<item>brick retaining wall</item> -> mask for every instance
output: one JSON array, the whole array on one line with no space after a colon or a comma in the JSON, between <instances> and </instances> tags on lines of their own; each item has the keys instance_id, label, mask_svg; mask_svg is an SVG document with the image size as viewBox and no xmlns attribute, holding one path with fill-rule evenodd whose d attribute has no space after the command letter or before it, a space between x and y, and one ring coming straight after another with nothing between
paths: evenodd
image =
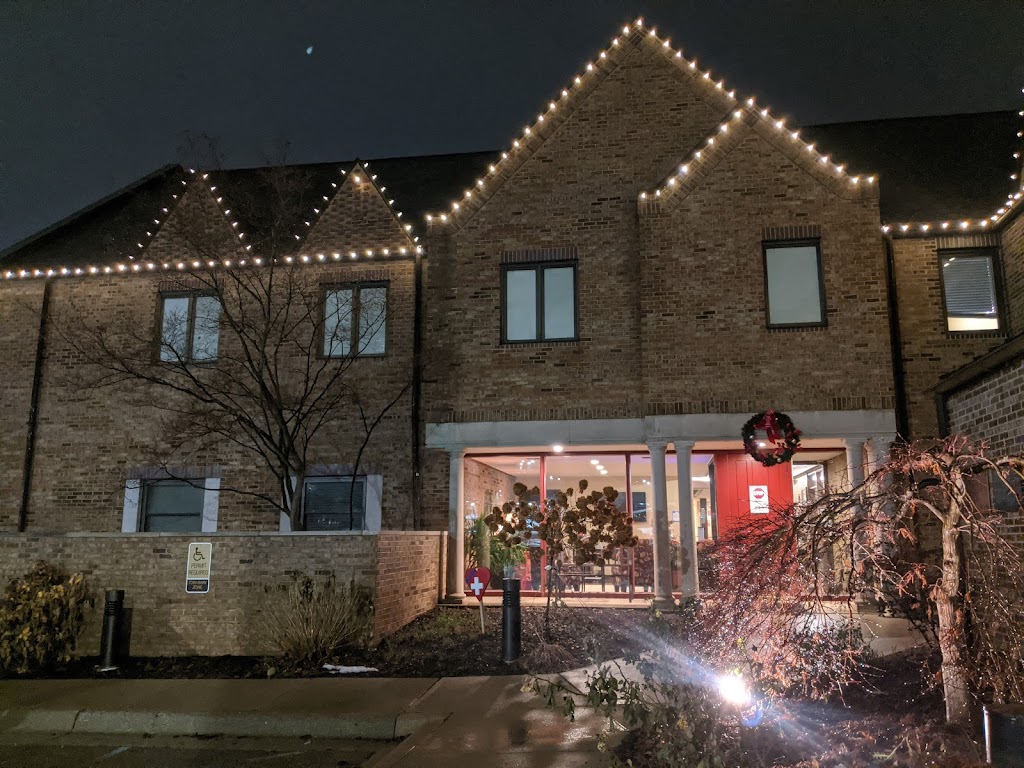
<instances>
[{"instance_id":1,"label":"brick retaining wall","mask_svg":"<svg viewBox=\"0 0 1024 768\"><path fill-rule=\"evenodd\" d=\"M353 579L375 591L375 640L394 631L437 604L444 533L386 531L378 534L229 532L192 535L136 533L0 534L0 579L3 583L25 572L41 558L85 575L97 605L87 612L87 622L77 650L84 655L98 654L104 589L125 589L127 608L131 610L131 654L141 656L255 654L272 653L260 630L260 614L271 598L267 591L289 584L293 573L323 578L332 574L341 585ZM198 540L213 542L210 593L185 594L185 561L188 542Z\"/></svg>"}]
</instances>

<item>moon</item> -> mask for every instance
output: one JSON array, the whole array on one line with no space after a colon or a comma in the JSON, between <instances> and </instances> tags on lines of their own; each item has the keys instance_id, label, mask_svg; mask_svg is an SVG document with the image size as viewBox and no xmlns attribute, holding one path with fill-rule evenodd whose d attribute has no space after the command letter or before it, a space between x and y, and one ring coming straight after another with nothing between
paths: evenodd
<instances>
[{"instance_id":1,"label":"moon","mask_svg":"<svg viewBox=\"0 0 1024 768\"><path fill-rule=\"evenodd\" d=\"M312 55L313 51L313 47L314 46L310 45L306 48L306 54L308 55Z\"/></svg>"}]
</instances>

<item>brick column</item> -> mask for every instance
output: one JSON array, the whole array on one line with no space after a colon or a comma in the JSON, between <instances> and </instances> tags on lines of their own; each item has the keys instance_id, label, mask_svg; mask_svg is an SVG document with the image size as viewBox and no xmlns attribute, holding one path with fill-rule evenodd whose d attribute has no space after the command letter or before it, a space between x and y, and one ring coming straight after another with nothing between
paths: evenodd
<instances>
[{"instance_id":1,"label":"brick column","mask_svg":"<svg viewBox=\"0 0 1024 768\"><path fill-rule=\"evenodd\" d=\"M676 451L677 463L679 507L679 526L681 585L681 596L683 600L696 597L699 592L699 582L696 551L696 534L693 516L693 502L691 460L693 442L675 438L673 442Z\"/></svg>"},{"instance_id":2,"label":"brick column","mask_svg":"<svg viewBox=\"0 0 1024 768\"><path fill-rule=\"evenodd\" d=\"M654 605L660 608L668 608L674 605L671 589L671 557L669 524L667 510L667 490L665 456L667 441L649 441L647 445L651 459L653 495L653 518L654 590L655 594Z\"/></svg>"},{"instance_id":3,"label":"brick column","mask_svg":"<svg viewBox=\"0 0 1024 768\"><path fill-rule=\"evenodd\" d=\"M464 458L465 448L461 446L452 446L448 448L450 461L449 496L449 528L446 596L443 602L453 604L462 604L464 600L465 539L464 532L465 513L464 508Z\"/></svg>"}]
</instances>

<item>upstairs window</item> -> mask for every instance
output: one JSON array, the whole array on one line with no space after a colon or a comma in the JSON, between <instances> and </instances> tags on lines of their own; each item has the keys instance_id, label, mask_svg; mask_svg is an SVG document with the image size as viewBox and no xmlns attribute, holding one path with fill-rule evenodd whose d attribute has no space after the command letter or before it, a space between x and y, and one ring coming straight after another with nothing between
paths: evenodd
<instances>
[{"instance_id":1,"label":"upstairs window","mask_svg":"<svg viewBox=\"0 0 1024 768\"><path fill-rule=\"evenodd\" d=\"M1000 326L997 292L997 264L994 251L959 250L955 251L940 251L939 255L943 289L947 329L952 332L964 332L998 330Z\"/></svg>"},{"instance_id":2,"label":"upstairs window","mask_svg":"<svg viewBox=\"0 0 1024 768\"><path fill-rule=\"evenodd\" d=\"M303 489L302 505L306 531L363 530L365 525L366 495L366 480L362 477L317 477L306 479Z\"/></svg>"},{"instance_id":3,"label":"upstairs window","mask_svg":"<svg viewBox=\"0 0 1024 768\"><path fill-rule=\"evenodd\" d=\"M818 240L784 242L767 242L763 244L766 293L767 327L808 327L825 325L825 300L820 247Z\"/></svg>"},{"instance_id":4,"label":"upstairs window","mask_svg":"<svg viewBox=\"0 0 1024 768\"><path fill-rule=\"evenodd\" d=\"M384 355L386 346L387 284L361 284L327 289L325 296L323 353L325 357L345 357L353 354L367 356Z\"/></svg>"},{"instance_id":5,"label":"upstairs window","mask_svg":"<svg viewBox=\"0 0 1024 768\"><path fill-rule=\"evenodd\" d=\"M502 342L518 342L560 340L573 340L577 338L576 262L562 262L537 265L506 265L503 269L503 295Z\"/></svg>"},{"instance_id":6,"label":"upstairs window","mask_svg":"<svg viewBox=\"0 0 1024 768\"><path fill-rule=\"evenodd\" d=\"M221 305L216 296L191 293L178 294L163 294L162 299L161 315L162 319L160 353L160 360L168 362L209 362L217 359L219 341Z\"/></svg>"}]
</instances>

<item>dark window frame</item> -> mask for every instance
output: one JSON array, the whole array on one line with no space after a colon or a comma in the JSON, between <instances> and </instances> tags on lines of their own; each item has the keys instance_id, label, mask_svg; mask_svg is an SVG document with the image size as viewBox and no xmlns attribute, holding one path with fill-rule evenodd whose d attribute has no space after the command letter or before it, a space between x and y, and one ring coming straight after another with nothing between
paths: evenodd
<instances>
[{"instance_id":1,"label":"dark window frame","mask_svg":"<svg viewBox=\"0 0 1024 768\"><path fill-rule=\"evenodd\" d=\"M158 328L156 354L156 361L167 364L206 365L216 364L220 356L220 343L221 323L218 316L218 349L217 356L206 359L198 360L193 357L196 306L198 298L209 297L216 298L221 305L220 298L215 292L200 290L173 290L171 291L161 291L159 295L157 324ZM185 354L174 360L164 360L162 353L164 346L164 311L166 299L179 299L185 297L188 301L188 316L186 326L185 347Z\"/></svg>"},{"instance_id":2,"label":"dark window frame","mask_svg":"<svg viewBox=\"0 0 1024 768\"><path fill-rule=\"evenodd\" d=\"M319 358L324 359L345 359L350 357L369 358L382 358L388 355L390 332L390 280L372 280L368 281L351 281L321 284L321 327L319 347ZM380 288L385 288L384 319L384 351L379 353L367 353L358 351L359 325L361 314L361 289L366 288ZM349 341L350 351L345 354L328 354L326 347L327 316L326 307L327 298L330 293L349 289L353 292L350 337Z\"/></svg>"},{"instance_id":3,"label":"dark window frame","mask_svg":"<svg viewBox=\"0 0 1024 768\"><path fill-rule=\"evenodd\" d=\"M765 306L765 315L766 329L776 329L823 328L828 327L827 304L821 243L821 238L806 238L791 240L762 240L762 260ZM819 300L821 320L817 322L801 323L771 323L771 303L768 276L768 250L791 247L807 247L812 245L816 251L816 260L818 275Z\"/></svg>"},{"instance_id":4,"label":"dark window frame","mask_svg":"<svg viewBox=\"0 0 1024 768\"><path fill-rule=\"evenodd\" d=\"M500 309L501 317L501 344L506 345L529 344L540 344L579 341L579 292L578 259L558 260L502 264ZM569 337L548 338L544 336L544 270L568 267L573 269L573 335ZM536 283L536 337L531 339L508 339L507 334L507 275L513 271L534 271Z\"/></svg>"},{"instance_id":5,"label":"dark window frame","mask_svg":"<svg viewBox=\"0 0 1024 768\"><path fill-rule=\"evenodd\" d=\"M365 530L366 526L367 505L369 484L367 474L352 475L318 475L304 478L302 490L301 511L304 530L324 531L328 532L334 530ZM362 509L361 513L362 517L360 529L354 528L354 521L351 508L349 512L350 525L348 529L341 528L335 529L309 529L307 521L306 492L306 484L313 483L346 482L361 483Z\"/></svg>"},{"instance_id":6,"label":"dark window frame","mask_svg":"<svg viewBox=\"0 0 1024 768\"><path fill-rule=\"evenodd\" d=\"M1001 250L994 246L973 247L937 249L936 267L939 274L940 291L942 298L942 321L945 332L953 336L985 334L1006 334L1007 320L1005 316L1006 306L1003 291ZM983 256L992 258L994 297L996 304L996 318L998 326L994 329L966 330L953 330L949 328L949 312L947 302L945 279L942 261L951 255L960 258L967 258ZM957 317L989 318L988 315L958 315Z\"/></svg>"},{"instance_id":7,"label":"dark window frame","mask_svg":"<svg viewBox=\"0 0 1024 768\"><path fill-rule=\"evenodd\" d=\"M204 506L205 508L206 478L197 478L189 480L174 478L159 478L140 481L138 523L138 532L147 532L147 523L150 517L149 510L149 495L152 487L160 485L177 485L195 488L203 491L203 500L199 510L198 519L199 526L197 530L188 532L202 532ZM175 517L182 518L194 518L195 514L161 514L154 517L167 518Z\"/></svg>"}]
</instances>

